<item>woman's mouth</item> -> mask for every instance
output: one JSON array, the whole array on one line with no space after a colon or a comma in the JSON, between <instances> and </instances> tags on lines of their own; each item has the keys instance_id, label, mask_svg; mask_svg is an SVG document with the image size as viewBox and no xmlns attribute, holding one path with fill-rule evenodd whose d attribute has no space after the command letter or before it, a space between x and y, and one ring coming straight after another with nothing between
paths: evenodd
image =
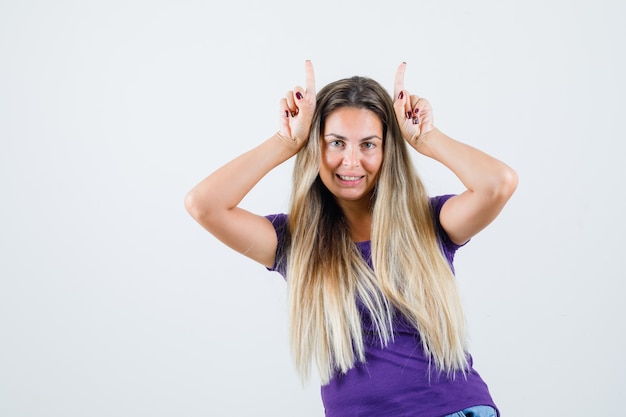
<instances>
[{"instance_id":1,"label":"woman's mouth","mask_svg":"<svg viewBox=\"0 0 626 417\"><path fill-rule=\"evenodd\" d=\"M339 178L344 181L356 181L364 177L362 176L350 176L338 175Z\"/></svg>"}]
</instances>

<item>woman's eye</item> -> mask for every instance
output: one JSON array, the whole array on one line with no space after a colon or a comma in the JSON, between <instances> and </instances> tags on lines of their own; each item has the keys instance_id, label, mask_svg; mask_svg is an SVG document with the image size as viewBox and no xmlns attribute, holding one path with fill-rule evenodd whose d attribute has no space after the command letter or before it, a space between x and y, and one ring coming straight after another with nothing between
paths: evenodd
<instances>
[{"instance_id":1,"label":"woman's eye","mask_svg":"<svg viewBox=\"0 0 626 417\"><path fill-rule=\"evenodd\" d=\"M336 147L340 147L342 144L342 142L337 140L335 141L330 142L331 146Z\"/></svg>"},{"instance_id":2,"label":"woman's eye","mask_svg":"<svg viewBox=\"0 0 626 417\"><path fill-rule=\"evenodd\" d=\"M366 149L370 149L374 148L375 145L374 144L370 142L366 142L365 144L364 142L362 146Z\"/></svg>"}]
</instances>

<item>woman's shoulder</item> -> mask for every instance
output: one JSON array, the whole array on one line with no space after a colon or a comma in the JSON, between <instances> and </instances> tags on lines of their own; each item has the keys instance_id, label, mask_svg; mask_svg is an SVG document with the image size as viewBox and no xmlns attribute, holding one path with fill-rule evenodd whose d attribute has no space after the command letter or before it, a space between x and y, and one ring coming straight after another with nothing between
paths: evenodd
<instances>
[{"instance_id":1,"label":"woman's shoulder","mask_svg":"<svg viewBox=\"0 0 626 417\"><path fill-rule=\"evenodd\" d=\"M275 214L270 214L265 216L272 224L276 232L279 242L283 241L287 238L287 234L289 229L288 224L288 215L285 213L277 213Z\"/></svg>"},{"instance_id":2,"label":"woman's shoulder","mask_svg":"<svg viewBox=\"0 0 626 417\"><path fill-rule=\"evenodd\" d=\"M431 209L432 210L434 214L438 214L441 210L441 209L447 200L456 195L454 194L441 194L443 195L438 195L429 197L429 202Z\"/></svg>"},{"instance_id":3,"label":"woman's shoulder","mask_svg":"<svg viewBox=\"0 0 626 417\"><path fill-rule=\"evenodd\" d=\"M272 224L276 232L277 238L277 247L274 265L267 270L279 272L284 277L286 277L286 252L289 239L288 226L288 217L286 213L278 213L274 214L270 214L265 216Z\"/></svg>"},{"instance_id":4,"label":"woman's shoulder","mask_svg":"<svg viewBox=\"0 0 626 417\"><path fill-rule=\"evenodd\" d=\"M287 214L285 213L276 213L274 214L270 214L265 216L275 227L278 225L283 225L287 223Z\"/></svg>"},{"instance_id":5,"label":"woman's shoulder","mask_svg":"<svg viewBox=\"0 0 626 417\"><path fill-rule=\"evenodd\" d=\"M440 243L444 255L453 269L454 272L453 262L456 251L464 245L459 245L453 242L449 237L447 233L441 224L439 215L443 206L447 200L456 195L457 194L445 194L443 195L439 195L429 198L429 203L433 217L433 221L435 228L435 232Z\"/></svg>"}]
</instances>

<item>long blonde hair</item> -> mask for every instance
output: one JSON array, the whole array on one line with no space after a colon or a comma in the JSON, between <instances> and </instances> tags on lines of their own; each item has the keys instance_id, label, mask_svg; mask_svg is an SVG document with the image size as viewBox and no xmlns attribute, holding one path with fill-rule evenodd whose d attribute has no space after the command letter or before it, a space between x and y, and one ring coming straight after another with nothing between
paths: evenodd
<instances>
[{"instance_id":1,"label":"long blonde hair","mask_svg":"<svg viewBox=\"0 0 626 417\"><path fill-rule=\"evenodd\" d=\"M413 167L408 150L395 117L391 97L379 83L366 77L354 77L329 83L318 94L309 140L297 156L293 173L293 184L289 215L289 240L287 252L287 276L291 349L298 372L303 379L308 379L311 365L315 361L322 384L326 384L337 371L344 373L365 358L361 319L356 301L361 303L369 313L381 346L386 346L393 337L393 316L399 312L404 315L419 332L424 350L439 371L450 372L467 370L466 339L466 324L454 275L442 252L435 231L427 193ZM318 175L320 166L320 143L326 119L333 111L346 106L369 109L381 119L383 126L383 160L378 181L372 196L372 219L371 242L373 270L369 268L352 239L346 219L331 193L322 183Z\"/></svg>"}]
</instances>

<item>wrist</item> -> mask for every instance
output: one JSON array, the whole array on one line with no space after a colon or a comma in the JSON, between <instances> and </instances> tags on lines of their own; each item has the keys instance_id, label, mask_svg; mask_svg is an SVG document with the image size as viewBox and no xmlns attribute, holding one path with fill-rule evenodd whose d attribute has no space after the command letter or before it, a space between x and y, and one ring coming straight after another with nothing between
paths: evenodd
<instances>
[{"instance_id":1,"label":"wrist","mask_svg":"<svg viewBox=\"0 0 626 417\"><path fill-rule=\"evenodd\" d=\"M442 135L442 132L437 128L433 126L429 131L418 136L417 139L412 142L412 145L415 150L421 153L425 153L428 146L428 142L433 140L433 137L437 136Z\"/></svg>"},{"instance_id":2,"label":"wrist","mask_svg":"<svg viewBox=\"0 0 626 417\"><path fill-rule=\"evenodd\" d=\"M301 147L297 140L283 134L279 130L273 136L269 138L269 141L276 144L281 148L280 153L286 157L286 159L298 153Z\"/></svg>"}]
</instances>

